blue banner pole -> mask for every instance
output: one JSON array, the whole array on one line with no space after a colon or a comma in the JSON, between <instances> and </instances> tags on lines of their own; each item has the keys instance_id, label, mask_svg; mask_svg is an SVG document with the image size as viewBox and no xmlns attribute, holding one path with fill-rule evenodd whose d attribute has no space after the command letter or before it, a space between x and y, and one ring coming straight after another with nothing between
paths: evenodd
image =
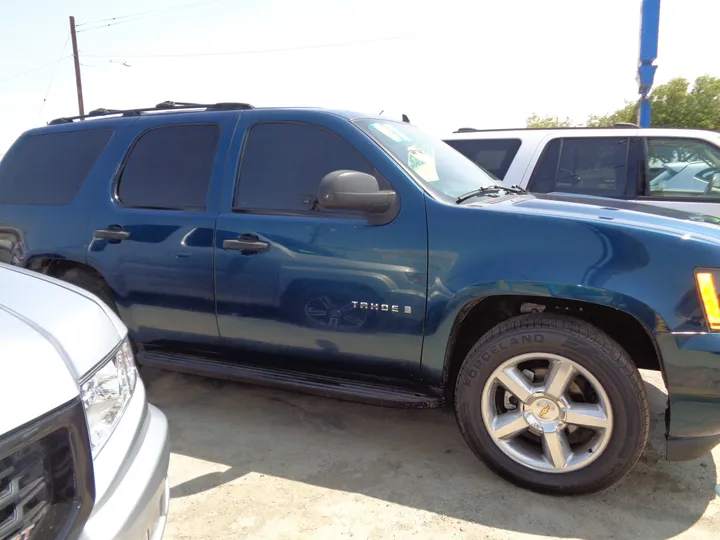
<instances>
[{"instance_id":1,"label":"blue banner pole","mask_svg":"<svg viewBox=\"0 0 720 540\"><path fill-rule=\"evenodd\" d=\"M648 128L651 124L651 104L648 97L654 81L654 77L657 67L653 64L657 58L659 32L660 0L642 0L641 15L640 48L639 53L638 70L636 79L640 96L638 107L638 125L642 128Z\"/></svg>"}]
</instances>

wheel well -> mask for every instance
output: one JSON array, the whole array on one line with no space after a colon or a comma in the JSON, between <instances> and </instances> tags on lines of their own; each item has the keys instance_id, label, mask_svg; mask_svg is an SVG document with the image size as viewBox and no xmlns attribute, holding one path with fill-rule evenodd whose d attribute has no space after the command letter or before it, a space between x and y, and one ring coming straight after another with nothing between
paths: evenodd
<instances>
[{"instance_id":1,"label":"wheel well","mask_svg":"<svg viewBox=\"0 0 720 540\"><path fill-rule=\"evenodd\" d=\"M101 281L107 286L107 282L101 274L91 266L71 260L48 258L33 259L27 266L27 269L53 277L57 277L72 269L78 269L83 271L95 278Z\"/></svg>"},{"instance_id":2,"label":"wheel well","mask_svg":"<svg viewBox=\"0 0 720 540\"><path fill-rule=\"evenodd\" d=\"M462 310L455 323L446 355L443 377L445 394L448 402L452 402L456 378L463 361L477 340L498 324L508 319L521 314L536 311L568 315L592 324L603 331L624 348L638 369L661 371L661 366L658 350L647 329L634 317L622 311L597 304L578 301L543 297L521 296L494 296L475 301Z\"/></svg>"}]
</instances>

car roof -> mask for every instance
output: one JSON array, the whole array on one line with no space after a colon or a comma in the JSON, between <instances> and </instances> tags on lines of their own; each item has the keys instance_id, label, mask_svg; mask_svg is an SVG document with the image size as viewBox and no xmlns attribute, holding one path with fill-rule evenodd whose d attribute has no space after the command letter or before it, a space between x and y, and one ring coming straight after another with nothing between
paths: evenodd
<instances>
[{"instance_id":1,"label":"car roof","mask_svg":"<svg viewBox=\"0 0 720 540\"><path fill-rule=\"evenodd\" d=\"M363 118L376 118L377 115L339 109L328 109L317 107L257 107L244 103L192 104L164 102L153 107L120 110L112 109L97 109L81 116L55 118L46 125L28 130L25 135L33 135L55 131L80 130L110 127L131 123L141 117L165 117L172 116L173 119L186 119L193 122L217 121L219 117L238 117L243 111L259 109L264 110L288 110L305 111L321 115L329 115L353 120ZM381 120L387 121L386 117Z\"/></svg>"},{"instance_id":2,"label":"car roof","mask_svg":"<svg viewBox=\"0 0 720 540\"><path fill-rule=\"evenodd\" d=\"M586 127L564 128L520 128L477 130L465 128L443 137L443 140L462 140L485 139L519 139L525 141L539 141L549 136L567 138L598 137L650 136L661 137L690 137L720 139L720 133L714 131L679 128L641 128L631 125L620 127L600 127L596 128Z\"/></svg>"}]
</instances>

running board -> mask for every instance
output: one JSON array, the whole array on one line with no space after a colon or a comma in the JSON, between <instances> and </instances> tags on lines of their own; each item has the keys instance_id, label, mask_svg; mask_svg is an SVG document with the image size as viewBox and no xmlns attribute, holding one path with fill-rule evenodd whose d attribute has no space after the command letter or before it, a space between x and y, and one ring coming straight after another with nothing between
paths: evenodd
<instances>
[{"instance_id":1,"label":"running board","mask_svg":"<svg viewBox=\"0 0 720 540\"><path fill-rule=\"evenodd\" d=\"M350 380L341 377L297 372L286 370L227 363L196 356L169 352L149 351L139 351L138 356L138 364L190 374L204 376L293 391L342 400L396 408L436 408L443 405L443 398L405 388L384 385L370 382Z\"/></svg>"}]
</instances>

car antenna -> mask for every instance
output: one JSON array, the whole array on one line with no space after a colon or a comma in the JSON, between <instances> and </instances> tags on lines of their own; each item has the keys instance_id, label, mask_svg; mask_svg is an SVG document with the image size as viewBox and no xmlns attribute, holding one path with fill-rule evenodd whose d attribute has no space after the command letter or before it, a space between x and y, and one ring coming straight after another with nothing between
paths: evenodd
<instances>
[{"instance_id":1,"label":"car antenna","mask_svg":"<svg viewBox=\"0 0 720 540\"><path fill-rule=\"evenodd\" d=\"M410 121L407 115L403 114L402 115L402 121L405 123L410 123Z\"/></svg>"}]
</instances>

